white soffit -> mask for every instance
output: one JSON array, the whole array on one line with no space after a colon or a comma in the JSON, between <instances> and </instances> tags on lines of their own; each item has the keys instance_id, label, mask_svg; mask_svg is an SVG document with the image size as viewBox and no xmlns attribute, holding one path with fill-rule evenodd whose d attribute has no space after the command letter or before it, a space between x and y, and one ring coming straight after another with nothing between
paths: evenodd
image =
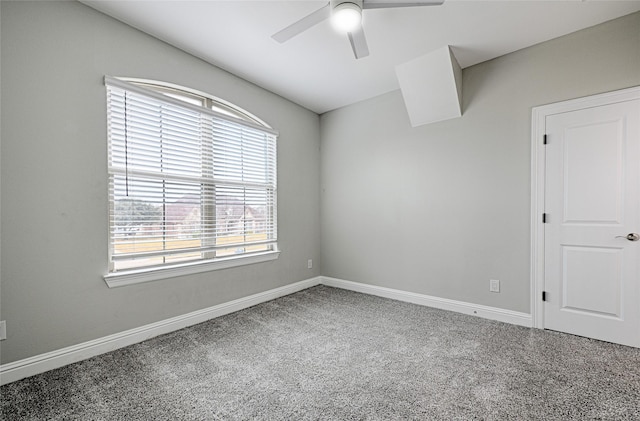
<instances>
[{"instance_id":1,"label":"white soffit","mask_svg":"<svg viewBox=\"0 0 640 421\"><path fill-rule=\"evenodd\" d=\"M461 68L449 46L445 46L432 52L402 64L396 66L396 74L412 126L415 127L426 124L462 116L462 87Z\"/></svg>"}]
</instances>

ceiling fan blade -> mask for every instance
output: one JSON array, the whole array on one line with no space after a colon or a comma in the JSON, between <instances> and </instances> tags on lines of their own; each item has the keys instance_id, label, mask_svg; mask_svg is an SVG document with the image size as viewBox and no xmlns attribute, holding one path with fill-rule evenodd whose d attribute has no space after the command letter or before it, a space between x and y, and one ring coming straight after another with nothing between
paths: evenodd
<instances>
[{"instance_id":1,"label":"ceiling fan blade","mask_svg":"<svg viewBox=\"0 0 640 421\"><path fill-rule=\"evenodd\" d=\"M365 35L361 25L359 28L352 32L348 33L349 40L350 42L356 59L360 59L369 55L369 51Z\"/></svg>"},{"instance_id":2,"label":"ceiling fan blade","mask_svg":"<svg viewBox=\"0 0 640 421\"><path fill-rule=\"evenodd\" d=\"M424 0L404 1L382 0L363 0L363 9L376 9L385 8L406 7L429 6L435 6L443 4L445 0Z\"/></svg>"},{"instance_id":3,"label":"ceiling fan blade","mask_svg":"<svg viewBox=\"0 0 640 421\"><path fill-rule=\"evenodd\" d=\"M272 38L281 43L286 41L327 19L331 16L331 12L330 3L327 3L325 6L315 11L283 29L272 36Z\"/></svg>"}]
</instances>

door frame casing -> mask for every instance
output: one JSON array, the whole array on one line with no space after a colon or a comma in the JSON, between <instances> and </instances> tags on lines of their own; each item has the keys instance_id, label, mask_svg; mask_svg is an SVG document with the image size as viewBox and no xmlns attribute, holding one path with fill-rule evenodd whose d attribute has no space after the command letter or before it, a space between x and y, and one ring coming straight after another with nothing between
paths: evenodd
<instances>
[{"instance_id":1,"label":"door frame casing","mask_svg":"<svg viewBox=\"0 0 640 421\"><path fill-rule=\"evenodd\" d=\"M544 315L542 297L544 286L545 264L544 257L544 225L542 221L542 215L545 211L545 188L546 172L545 147L543 140L546 129L546 118L552 115L623 102L640 99L640 86L620 90L534 107L532 111L531 128L531 209L530 286L530 307L532 327L544 329Z\"/></svg>"}]
</instances>

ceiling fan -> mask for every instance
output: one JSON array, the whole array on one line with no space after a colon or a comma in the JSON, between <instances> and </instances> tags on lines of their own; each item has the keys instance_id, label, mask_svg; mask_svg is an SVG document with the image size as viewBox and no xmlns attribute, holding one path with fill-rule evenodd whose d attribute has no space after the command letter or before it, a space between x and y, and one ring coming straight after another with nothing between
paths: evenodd
<instances>
[{"instance_id":1,"label":"ceiling fan","mask_svg":"<svg viewBox=\"0 0 640 421\"><path fill-rule=\"evenodd\" d=\"M362 25L362 10L403 7L428 6L441 5L445 0L400 1L388 0L331 0L326 5L274 34L272 38L281 43L288 40L325 20L330 18L336 28L347 33L350 42L356 59L360 59L369 55L368 47Z\"/></svg>"}]
</instances>

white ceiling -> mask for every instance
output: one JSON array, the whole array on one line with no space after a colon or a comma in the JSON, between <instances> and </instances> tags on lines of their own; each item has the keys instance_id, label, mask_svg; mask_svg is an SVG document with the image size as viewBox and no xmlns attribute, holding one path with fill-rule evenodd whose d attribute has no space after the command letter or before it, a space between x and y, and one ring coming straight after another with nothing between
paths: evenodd
<instances>
[{"instance_id":1,"label":"white ceiling","mask_svg":"<svg viewBox=\"0 0 640 421\"><path fill-rule=\"evenodd\" d=\"M640 1L518 1L447 0L441 6L364 10L363 25L371 55L358 61L354 58L348 39L334 30L329 22L325 21L283 44L278 43L270 37L276 32L324 5L327 1L306 0L274 1L265 0L203 1L132 0L126 1L79 0L90 6L215 65L316 112L321 113L373 97L399 88L395 73L395 66L450 44L462 68L640 10Z\"/></svg>"}]
</instances>

